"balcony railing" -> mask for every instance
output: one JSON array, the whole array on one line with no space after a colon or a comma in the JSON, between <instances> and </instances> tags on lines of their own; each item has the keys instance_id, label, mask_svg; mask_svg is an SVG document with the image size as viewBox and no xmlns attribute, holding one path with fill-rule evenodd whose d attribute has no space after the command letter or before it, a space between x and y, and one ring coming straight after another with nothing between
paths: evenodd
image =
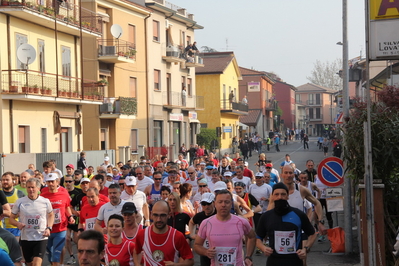
<instances>
[{"instance_id":1,"label":"balcony railing","mask_svg":"<svg viewBox=\"0 0 399 266\"><path fill-rule=\"evenodd\" d=\"M82 27L83 30L95 33L96 34L102 34L102 17L87 9L66 1L60 3L56 0L52 1L51 0L43 1L40 5L37 1L27 0L23 0L21 1L1 1L1 11L7 13L12 12L15 16L49 27L54 27L46 21L41 21L43 22L36 21L32 14L36 14L36 16L43 16L48 19L54 19L62 24L66 24L70 26L74 26L78 28ZM30 11L24 14L20 11ZM64 30L62 27L58 30Z\"/></svg>"},{"instance_id":2,"label":"balcony railing","mask_svg":"<svg viewBox=\"0 0 399 266\"><path fill-rule=\"evenodd\" d=\"M221 110L233 110L245 112L248 112L248 105L244 104L240 102L231 102L228 100L221 100Z\"/></svg>"},{"instance_id":3,"label":"balcony railing","mask_svg":"<svg viewBox=\"0 0 399 266\"><path fill-rule=\"evenodd\" d=\"M94 81L84 79L83 88L81 78L70 77L48 73L41 72L30 70L2 70L2 94L19 94L40 95L52 97L58 97L102 101L104 94L104 86Z\"/></svg>"},{"instance_id":4,"label":"balcony railing","mask_svg":"<svg viewBox=\"0 0 399 266\"><path fill-rule=\"evenodd\" d=\"M274 111L278 109L278 102L275 100L266 100L265 103L266 106L265 107L266 111Z\"/></svg>"},{"instance_id":5,"label":"balcony railing","mask_svg":"<svg viewBox=\"0 0 399 266\"><path fill-rule=\"evenodd\" d=\"M99 39L98 42L98 55L101 56L119 56L127 58L132 59L134 60L136 56L136 52L135 45L136 44L122 40L116 39Z\"/></svg>"},{"instance_id":6,"label":"balcony railing","mask_svg":"<svg viewBox=\"0 0 399 266\"><path fill-rule=\"evenodd\" d=\"M309 117L309 121L319 121L323 120L323 116L321 113L320 115L311 117Z\"/></svg>"},{"instance_id":7,"label":"balcony railing","mask_svg":"<svg viewBox=\"0 0 399 266\"><path fill-rule=\"evenodd\" d=\"M105 98L102 106L100 106L100 114L104 114L123 115L137 115L137 98L133 97L121 97L117 98Z\"/></svg>"},{"instance_id":8,"label":"balcony railing","mask_svg":"<svg viewBox=\"0 0 399 266\"><path fill-rule=\"evenodd\" d=\"M163 104L166 106L176 106L189 109L203 109L204 107L204 97L202 96L189 96L183 97L181 92L163 92L162 96L163 98Z\"/></svg>"},{"instance_id":9,"label":"balcony railing","mask_svg":"<svg viewBox=\"0 0 399 266\"><path fill-rule=\"evenodd\" d=\"M309 105L318 106L323 105L322 100L307 100L307 105Z\"/></svg>"}]
</instances>

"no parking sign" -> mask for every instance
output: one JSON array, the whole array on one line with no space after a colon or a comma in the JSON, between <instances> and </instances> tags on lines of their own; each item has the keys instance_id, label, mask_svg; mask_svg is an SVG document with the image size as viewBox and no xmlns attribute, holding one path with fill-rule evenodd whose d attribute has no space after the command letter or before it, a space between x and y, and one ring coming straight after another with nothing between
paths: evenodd
<instances>
[{"instance_id":1,"label":"no parking sign","mask_svg":"<svg viewBox=\"0 0 399 266\"><path fill-rule=\"evenodd\" d=\"M336 187L342 185L344 181L344 173L343 162L340 158L334 157L329 157L325 159L319 164L319 165L317 173L318 173L318 177L323 184L330 187Z\"/></svg>"}]
</instances>

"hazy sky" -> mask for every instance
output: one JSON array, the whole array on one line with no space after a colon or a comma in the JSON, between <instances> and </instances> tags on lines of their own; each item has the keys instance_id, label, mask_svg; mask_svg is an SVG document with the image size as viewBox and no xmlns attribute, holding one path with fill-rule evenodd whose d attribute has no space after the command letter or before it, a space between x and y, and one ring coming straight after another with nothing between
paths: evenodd
<instances>
[{"instance_id":1,"label":"hazy sky","mask_svg":"<svg viewBox=\"0 0 399 266\"><path fill-rule=\"evenodd\" d=\"M211 0L195 1L191 0L167 0L175 5L186 8L188 13L193 13L198 24L204 26L204 30L196 30L195 37L198 48L202 46L208 46L219 51L233 50L240 66L248 68L276 73L287 83L298 86L308 82L306 77L310 75L315 60L331 61L342 57L342 46L335 44L342 40L342 0ZM349 59L361 55L365 56L365 45L364 0L348 0L348 17Z\"/></svg>"}]
</instances>

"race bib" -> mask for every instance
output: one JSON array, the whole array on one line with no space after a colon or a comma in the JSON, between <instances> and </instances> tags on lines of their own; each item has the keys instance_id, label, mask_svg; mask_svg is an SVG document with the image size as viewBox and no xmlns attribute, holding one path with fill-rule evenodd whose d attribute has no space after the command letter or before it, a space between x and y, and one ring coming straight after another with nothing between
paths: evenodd
<instances>
[{"instance_id":1,"label":"race bib","mask_svg":"<svg viewBox=\"0 0 399 266\"><path fill-rule=\"evenodd\" d=\"M274 243L275 251L279 254L291 254L296 253L296 235L295 231L275 231L274 236Z\"/></svg>"},{"instance_id":2,"label":"race bib","mask_svg":"<svg viewBox=\"0 0 399 266\"><path fill-rule=\"evenodd\" d=\"M86 224L85 227L86 225L85 229L88 230L93 230L94 228L95 223L96 219L96 217L88 219L84 220L86 221L85 224Z\"/></svg>"},{"instance_id":3,"label":"race bib","mask_svg":"<svg viewBox=\"0 0 399 266\"><path fill-rule=\"evenodd\" d=\"M235 247L217 247L215 248L216 252L215 261L215 265L220 266L232 266L236 265L236 258L237 248Z\"/></svg>"},{"instance_id":4,"label":"race bib","mask_svg":"<svg viewBox=\"0 0 399 266\"><path fill-rule=\"evenodd\" d=\"M210 245L209 246L209 242L206 238L203 244L203 247L209 249Z\"/></svg>"},{"instance_id":5,"label":"race bib","mask_svg":"<svg viewBox=\"0 0 399 266\"><path fill-rule=\"evenodd\" d=\"M60 209L53 209L54 217L54 224L60 224L61 222L61 214Z\"/></svg>"},{"instance_id":6,"label":"race bib","mask_svg":"<svg viewBox=\"0 0 399 266\"><path fill-rule=\"evenodd\" d=\"M30 230L36 230L40 229L39 223L40 215L27 215L26 217L25 228L23 229Z\"/></svg>"}]
</instances>

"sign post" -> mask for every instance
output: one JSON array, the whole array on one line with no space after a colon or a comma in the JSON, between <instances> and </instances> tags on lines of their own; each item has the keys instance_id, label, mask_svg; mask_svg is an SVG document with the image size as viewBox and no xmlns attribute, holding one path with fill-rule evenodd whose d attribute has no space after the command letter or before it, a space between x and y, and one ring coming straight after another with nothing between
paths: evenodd
<instances>
[{"instance_id":1,"label":"sign post","mask_svg":"<svg viewBox=\"0 0 399 266\"><path fill-rule=\"evenodd\" d=\"M340 186L343 184L344 180L344 173L343 162L340 158L336 157L328 157L323 160L319 165L317 173L318 173L318 177L323 184L330 187L335 187Z\"/></svg>"}]
</instances>

